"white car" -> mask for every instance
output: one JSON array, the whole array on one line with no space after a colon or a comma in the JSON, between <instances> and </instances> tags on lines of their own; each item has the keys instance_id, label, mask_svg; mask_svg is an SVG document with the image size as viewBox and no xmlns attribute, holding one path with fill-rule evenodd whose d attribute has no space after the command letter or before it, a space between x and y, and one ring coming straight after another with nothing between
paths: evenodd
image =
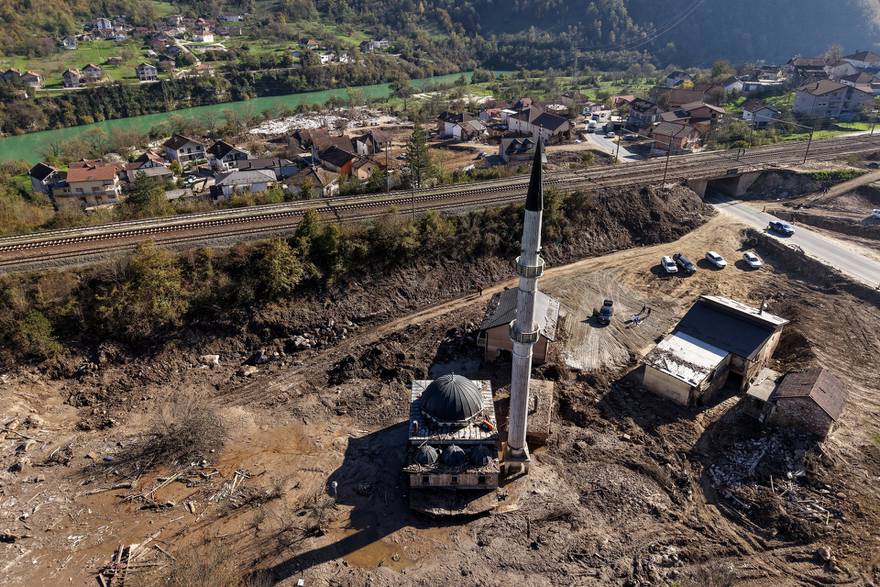
<instances>
[{"instance_id":1,"label":"white car","mask_svg":"<svg viewBox=\"0 0 880 587\"><path fill-rule=\"evenodd\" d=\"M723 269L727 266L727 262L721 255L714 251L710 251L705 254L705 259L714 266L719 269Z\"/></svg>"},{"instance_id":2,"label":"white car","mask_svg":"<svg viewBox=\"0 0 880 587\"><path fill-rule=\"evenodd\" d=\"M678 268L675 262L672 257L668 256L663 256L661 259L661 265L664 270L667 274L674 274L678 272Z\"/></svg>"},{"instance_id":3,"label":"white car","mask_svg":"<svg viewBox=\"0 0 880 587\"><path fill-rule=\"evenodd\" d=\"M742 255L744 260L752 269L757 269L763 266L763 262L760 257L756 254L752 252L747 252Z\"/></svg>"},{"instance_id":4,"label":"white car","mask_svg":"<svg viewBox=\"0 0 880 587\"><path fill-rule=\"evenodd\" d=\"M606 133L606 138L611 139L615 138L616 136L615 132L611 132Z\"/></svg>"}]
</instances>

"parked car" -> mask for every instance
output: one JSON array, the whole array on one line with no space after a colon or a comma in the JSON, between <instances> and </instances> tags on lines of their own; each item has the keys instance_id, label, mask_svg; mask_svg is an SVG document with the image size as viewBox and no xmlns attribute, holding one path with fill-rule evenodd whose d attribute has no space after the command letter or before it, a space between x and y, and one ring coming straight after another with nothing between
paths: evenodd
<instances>
[{"instance_id":1,"label":"parked car","mask_svg":"<svg viewBox=\"0 0 880 587\"><path fill-rule=\"evenodd\" d=\"M763 262L760 257L756 254L752 252L747 252L743 254L743 259L747 265L753 269L757 269L763 266Z\"/></svg>"},{"instance_id":2,"label":"parked car","mask_svg":"<svg viewBox=\"0 0 880 587\"><path fill-rule=\"evenodd\" d=\"M714 266L719 269L723 269L727 266L727 262L721 255L714 251L710 251L706 253L705 258L708 262Z\"/></svg>"},{"instance_id":3,"label":"parked car","mask_svg":"<svg viewBox=\"0 0 880 587\"><path fill-rule=\"evenodd\" d=\"M616 138L616 134L614 131L610 131L605 134L606 138L611 139Z\"/></svg>"},{"instance_id":4,"label":"parked car","mask_svg":"<svg viewBox=\"0 0 880 587\"><path fill-rule=\"evenodd\" d=\"M624 136L624 139L628 141L635 141L639 140L639 135L637 134L628 134Z\"/></svg>"},{"instance_id":5,"label":"parked car","mask_svg":"<svg viewBox=\"0 0 880 587\"><path fill-rule=\"evenodd\" d=\"M696 265L688 258L684 254L679 252L674 255L673 258L678 267L685 273L689 275L695 273L697 269Z\"/></svg>"},{"instance_id":6,"label":"parked car","mask_svg":"<svg viewBox=\"0 0 880 587\"><path fill-rule=\"evenodd\" d=\"M602 308L598 312L597 317L597 321L601 324L606 325L610 324L614 313L613 304L613 300L605 299Z\"/></svg>"},{"instance_id":7,"label":"parked car","mask_svg":"<svg viewBox=\"0 0 880 587\"><path fill-rule=\"evenodd\" d=\"M872 216L875 218L880 219L880 208L876 209L873 209Z\"/></svg>"},{"instance_id":8,"label":"parked car","mask_svg":"<svg viewBox=\"0 0 880 587\"><path fill-rule=\"evenodd\" d=\"M784 236L792 236L795 232L793 227L789 223L782 221L770 221L768 225L768 230L780 234Z\"/></svg>"},{"instance_id":9,"label":"parked car","mask_svg":"<svg viewBox=\"0 0 880 587\"><path fill-rule=\"evenodd\" d=\"M675 262L672 257L668 256L663 256L661 259L661 265L664 270L667 274L674 274L678 272L678 268Z\"/></svg>"}]
</instances>

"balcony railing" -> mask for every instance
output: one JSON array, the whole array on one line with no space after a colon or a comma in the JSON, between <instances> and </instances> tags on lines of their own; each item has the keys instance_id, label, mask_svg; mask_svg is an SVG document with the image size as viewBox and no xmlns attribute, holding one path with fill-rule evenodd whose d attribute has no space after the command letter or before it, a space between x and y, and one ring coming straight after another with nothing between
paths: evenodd
<instances>
[{"instance_id":1,"label":"balcony railing","mask_svg":"<svg viewBox=\"0 0 880 587\"><path fill-rule=\"evenodd\" d=\"M529 278L538 278L542 276L544 272L545 264L544 260L539 255L536 265L526 265L521 262L521 257L517 257L515 264L516 272L520 277Z\"/></svg>"}]
</instances>

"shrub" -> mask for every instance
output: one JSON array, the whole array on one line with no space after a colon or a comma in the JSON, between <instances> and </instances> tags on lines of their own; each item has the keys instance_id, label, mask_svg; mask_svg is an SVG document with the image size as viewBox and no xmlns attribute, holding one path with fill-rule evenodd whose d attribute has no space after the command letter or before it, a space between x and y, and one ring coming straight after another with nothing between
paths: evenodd
<instances>
[{"instance_id":1,"label":"shrub","mask_svg":"<svg viewBox=\"0 0 880 587\"><path fill-rule=\"evenodd\" d=\"M22 318L17 321L12 334L13 344L17 347L17 351L25 356L40 359L46 359L56 355L61 351L61 346L55 337L51 324L44 314L37 310L31 310Z\"/></svg>"}]
</instances>

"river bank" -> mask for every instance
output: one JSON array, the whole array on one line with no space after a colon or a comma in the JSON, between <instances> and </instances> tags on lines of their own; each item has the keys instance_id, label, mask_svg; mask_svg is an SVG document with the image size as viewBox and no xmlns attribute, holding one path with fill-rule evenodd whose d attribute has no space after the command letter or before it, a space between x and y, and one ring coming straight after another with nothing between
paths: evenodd
<instances>
[{"instance_id":1,"label":"river bank","mask_svg":"<svg viewBox=\"0 0 880 587\"><path fill-rule=\"evenodd\" d=\"M387 98L393 94L389 83L379 84L256 98L248 100L194 107L166 112L104 121L86 125L56 129L0 138L0 161L20 160L35 163L42 159L47 145L67 141L95 129L110 132L116 129L133 130L144 133L166 122L172 117L180 117L201 122L215 121L229 111L239 114L260 114L272 109L294 109L301 105L321 105L332 99L347 99L349 90L357 90L368 100ZM425 89L435 85L453 83L463 75L470 81L472 73L466 72L413 80L411 84L416 88Z\"/></svg>"}]
</instances>

